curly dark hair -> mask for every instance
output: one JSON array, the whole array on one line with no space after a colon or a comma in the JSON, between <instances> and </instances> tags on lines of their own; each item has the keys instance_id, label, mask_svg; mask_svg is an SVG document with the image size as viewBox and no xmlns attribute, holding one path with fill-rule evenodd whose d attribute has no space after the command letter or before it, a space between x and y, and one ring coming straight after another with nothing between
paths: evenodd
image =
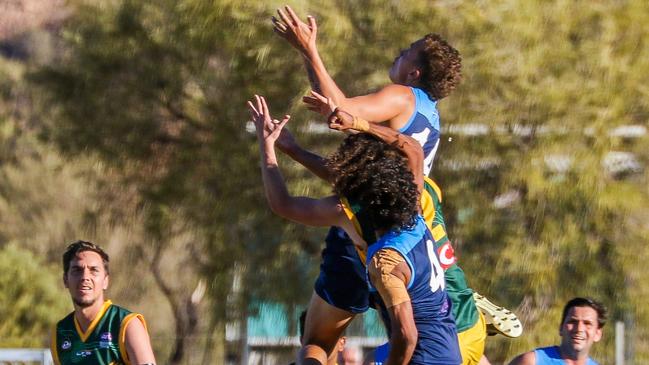
<instances>
[{"instance_id":1,"label":"curly dark hair","mask_svg":"<svg viewBox=\"0 0 649 365\"><path fill-rule=\"evenodd\" d=\"M334 153L328 158L327 165L334 177L334 193L360 204L363 209L367 211L372 223L376 229L389 230L394 229L398 230L413 227L418 210L419 193L405 156L396 148L368 134L361 133L348 136Z\"/></svg>"},{"instance_id":2,"label":"curly dark hair","mask_svg":"<svg viewBox=\"0 0 649 365\"><path fill-rule=\"evenodd\" d=\"M461 80L461 57L458 51L450 45L439 35L434 33L430 33L423 37L420 41L423 45L419 53L419 63L421 67L421 75L420 80L422 87L429 95L432 99L439 100L449 95L457 86Z\"/></svg>"}]
</instances>

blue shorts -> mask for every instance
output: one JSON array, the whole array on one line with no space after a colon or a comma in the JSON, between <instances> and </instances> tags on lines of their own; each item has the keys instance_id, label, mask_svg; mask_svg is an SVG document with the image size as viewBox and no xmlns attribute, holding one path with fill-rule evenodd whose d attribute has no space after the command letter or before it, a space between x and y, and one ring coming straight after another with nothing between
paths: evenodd
<instances>
[{"instance_id":1,"label":"blue shorts","mask_svg":"<svg viewBox=\"0 0 649 365\"><path fill-rule=\"evenodd\" d=\"M366 271L352 241L340 227L331 227L325 240L326 244L325 248L322 252L322 262L320 268L320 274L315 283L314 289L317 294L330 305L356 314L365 312L369 307L369 291L366 279Z\"/></svg>"}]
</instances>

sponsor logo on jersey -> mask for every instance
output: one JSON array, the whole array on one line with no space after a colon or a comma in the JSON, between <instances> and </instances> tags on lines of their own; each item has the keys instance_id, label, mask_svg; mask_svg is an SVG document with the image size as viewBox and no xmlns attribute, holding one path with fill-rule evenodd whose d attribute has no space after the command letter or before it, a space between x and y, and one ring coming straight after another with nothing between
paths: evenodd
<instances>
[{"instance_id":1,"label":"sponsor logo on jersey","mask_svg":"<svg viewBox=\"0 0 649 365\"><path fill-rule=\"evenodd\" d=\"M64 340L61 345L61 349L66 350L70 349L72 345L71 341L67 340Z\"/></svg>"},{"instance_id":2,"label":"sponsor logo on jersey","mask_svg":"<svg viewBox=\"0 0 649 365\"><path fill-rule=\"evenodd\" d=\"M82 357L86 357L92 355L92 352L87 350L83 350L76 353L76 356Z\"/></svg>"},{"instance_id":3,"label":"sponsor logo on jersey","mask_svg":"<svg viewBox=\"0 0 649 365\"><path fill-rule=\"evenodd\" d=\"M449 241L444 244L438 248L438 253L440 264L444 270L448 269L450 267L458 261L454 255L454 251Z\"/></svg>"},{"instance_id":4,"label":"sponsor logo on jersey","mask_svg":"<svg viewBox=\"0 0 649 365\"><path fill-rule=\"evenodd\" d=\"M100 340L105 341L112 341L112 334L109 332L105 332L100 335Z\"/></svg>"},{"instance_id":5,"label":"sponsor logo on jersey","mask_svg":"<svg viewBox=\"0 0 649 365\"><path fill-rule=\"evenodd\" d=\"M112 334L109 332L105 332L100 335L100 340L99 344L100 348L109 348L112 344Z\"/></svg>"}]
</instances>

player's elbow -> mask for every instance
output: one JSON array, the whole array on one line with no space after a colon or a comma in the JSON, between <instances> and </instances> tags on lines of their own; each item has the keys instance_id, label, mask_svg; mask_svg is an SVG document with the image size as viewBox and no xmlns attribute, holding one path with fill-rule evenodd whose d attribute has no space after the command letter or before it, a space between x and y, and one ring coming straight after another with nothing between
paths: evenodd
<instances>
[{"instance_id":1,"label":"player's elbow","mask_svg":"<svg viewBox=\"0 0 649 365\"><path fill-rule=\"evenodd\" d=\"M289 197L285 199L268 199L270 208L273 213L283 218L294 221L302 222L299 209L297 209L293 203L292 199L293 198Z\"/></svg>"},{"instance_id":2,"label":"player's elbow","mask_svg":"<svg viewBox=\"0 0 649 365\"><path fill-rule=\"evenodd\" d=\"M289 219L291 218L290 214L290 210L287 208L287 204L284 203L276 199L268 199L269 205L269 207L273 213L281 217Z\"/></svg>"},{"instance_id":3,"label":"player's elbow","mask_svg":"<svg viewBox=\"0 0 649 365\"><path fill-rule=\"evenodd\" d=\"M287 209L288 204L287 203L287 198L285 194L273 193L269 193L267 190L266 195L268 205L272 212L277 215L285 218L289 218L286 215L288 214Z\"/></svg>"}]
</instances>

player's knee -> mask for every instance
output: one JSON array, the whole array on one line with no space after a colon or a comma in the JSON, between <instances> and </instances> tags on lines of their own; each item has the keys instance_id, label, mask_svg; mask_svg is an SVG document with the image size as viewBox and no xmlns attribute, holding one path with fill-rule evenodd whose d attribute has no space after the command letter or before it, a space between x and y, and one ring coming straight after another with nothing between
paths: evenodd
<instances>
[{"instance_id":1,"label":"player's knee","mask_svg":"<svg viewBox=\"0 0 649 365\"><path fill-rule=\"evenodd\" d=\"M325 336L313 334L305 333L302 339L303 348L318 348L322 350L327 354L332 352L338 340L338 337L329 336Z\"/></svg>"},{"instance_id":2,"label":"player's knee","mask_svg":"<svg viewBox=\"0 0 649 365\"><path fill-rule=\"evenodd\" d=\"M298 364L308 365L306 364L323 364L321 365L327 364L327 353L324 349L319 346L314 345L310 344L306 344L301 348Z\"/></svg>"}]
</instances>

